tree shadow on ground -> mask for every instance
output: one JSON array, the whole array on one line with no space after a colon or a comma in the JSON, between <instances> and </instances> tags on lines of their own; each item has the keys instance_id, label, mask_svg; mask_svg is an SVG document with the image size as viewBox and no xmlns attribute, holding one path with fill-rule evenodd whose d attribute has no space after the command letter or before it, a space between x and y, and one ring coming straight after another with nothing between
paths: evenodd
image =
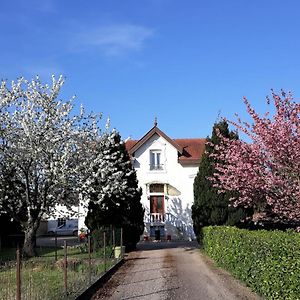
<instances>
[{"instance_id":1,"label":"tree shadow on ground","mask_svg":"<svg viewBox=\"0 0 300 300\"><path fill-rule=\"evenodd\" d=\"M154 242L148 241L150 242L141 242L137 244L137 251L147 251L156 250L167 249L176 248L193 249L197 249L199 248L199 244L195 241L174 241L164 242L166 241L158 242Z\"/></svg>"}]
</instances>

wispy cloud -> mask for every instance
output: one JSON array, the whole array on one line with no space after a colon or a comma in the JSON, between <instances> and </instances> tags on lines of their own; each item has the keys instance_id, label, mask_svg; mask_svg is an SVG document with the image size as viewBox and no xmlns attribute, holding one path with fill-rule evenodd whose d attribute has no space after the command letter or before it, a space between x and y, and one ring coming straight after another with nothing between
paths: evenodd
<instances>
[{"instance_id":1,"label":"wispy cloud","mask_svg":"<svg viewBox=\"0 0 300 300\"><path fill-rule=\"evenodd\" d=\"M146 40L153 36L154 32L152 29L146 27L128 24L123 25L111 25L101 26L95 29L91 30L85 30L79 33L78 34L76 40L78 50L86 50L95 49L100 51L109 56L121 55L130 51L135 51L140 50L143 46Z\"/></svg>"}]
</instances>

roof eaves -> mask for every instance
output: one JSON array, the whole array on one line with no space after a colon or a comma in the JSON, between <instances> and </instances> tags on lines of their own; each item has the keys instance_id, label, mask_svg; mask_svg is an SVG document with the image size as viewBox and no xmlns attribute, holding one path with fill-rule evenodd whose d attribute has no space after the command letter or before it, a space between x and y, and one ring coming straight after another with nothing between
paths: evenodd
<instances>
[{"instance_id":1,"label":"roof eaves","mask_svg":"<svg viewBox=\"0 0 300 300\"><path fill-rule=\"evenodd\" d=\"M178 159L178 163L180 163L182 165L199 165L201 160L202 159Z\"/></svg>"},{"instance_id":2,"label":"roof eaves","mask_svg":"<svg viewBox=\"0 0 300 300\"><path fill-rule=\"evenodd\" d=\"M183 150L183 148L170 138L156 126L154 126L151 130L144 135L129 151L129 154L132 154L137 150L149 139L156 133L157 134L165 139L177 149L180 154L182 154Z\"/></svg>"}]
</instances>

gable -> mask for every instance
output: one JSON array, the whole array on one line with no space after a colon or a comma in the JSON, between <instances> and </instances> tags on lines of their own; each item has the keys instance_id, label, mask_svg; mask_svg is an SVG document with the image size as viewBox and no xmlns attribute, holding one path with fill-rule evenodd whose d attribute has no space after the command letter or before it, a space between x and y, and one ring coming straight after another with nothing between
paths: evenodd
<instances>
[{"instance_id":1,"label":"gable","mask_svg":"<svg viewBox=\"0 0 300 300\"><path fill-rule=\"evenodd\" d=\"M197 138L175 139L170 138L155 126L150 130L150 131L139 140L128 140L125 145L128 153L132 156L136 150L137 150L145 143L154 135L156 134L162 137L168 141L172 145L177 149L178 153L178 161L181 165L185 166L198 165L205 150L206 139L202 138Z\"/></svg>"},{"instance_id":2,"label":"gable","mask_svg":"<svg viewBox=\"0 0 300 300\"><path fill-rule=\"evenodd\" d=\"M132 143L130 148L126 146L126 150L127 148L130 155L132 155L137 150L145 143L154 135L157 134L157 135L162 137L168 142L175 148L176 148L179 153L182 154L183 150L183 148L179 145L172 139L170 138L156 126L155 126L139 140L135 143L133 145Z\"/></svg>"}]
</instances>

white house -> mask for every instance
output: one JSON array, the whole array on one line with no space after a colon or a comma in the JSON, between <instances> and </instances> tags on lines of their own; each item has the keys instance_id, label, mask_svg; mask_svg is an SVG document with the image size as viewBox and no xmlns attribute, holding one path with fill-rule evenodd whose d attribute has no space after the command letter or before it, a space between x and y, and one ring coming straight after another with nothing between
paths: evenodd
<instances>
[{"instance_id":1,"label":"white house","mask_svg":"<svg viewBox=\"0 0 300 300\"><path fill-rule=\"evenodd\" d=\"M159 129L155 120L154 127L139 140L130 140L126 142L126 147L132 159L133 165L136 171L139 184L143 191L142 202L145 208L145 235L149 236L153 239L164 239L168 238L177 239L193 239L195 236L193 230L191 215L191 207L193 203L193 183L198 170L200 159L205 147L205 139L172 139Z\"/></svg>"},{"instance_id":2,"label":"white house","mask_svg":"<svg viewBox=\"0 0 300 300\"><path fill-rule=\"evenodd\" d=\"M193 183L198 170L200 159L205 147L205 139L172 139L159 129L155 120L154 127L139 140L130 140L126 142L126 148L130 155L134 167L137 173L137 177L139 184L143 191L142 198L142 203L145 209L145 214L144 218L145 226L145 234L153 239L166 239L169 237L173 239L193 239L195 236L193 230L191 215L191 207L193 203ZM85 228L86 205L81 201L78 202L82 205L74 208L69 217L78 220L78 229ZM59 214L48 220L48 231L53 229L49 228L54 224L51 219L59 224L67 218ZM63 207L59 207L62 212L67 216L68 211ZM77 212L74 216L74 211Z\"/></svg>"}]
</instances>

